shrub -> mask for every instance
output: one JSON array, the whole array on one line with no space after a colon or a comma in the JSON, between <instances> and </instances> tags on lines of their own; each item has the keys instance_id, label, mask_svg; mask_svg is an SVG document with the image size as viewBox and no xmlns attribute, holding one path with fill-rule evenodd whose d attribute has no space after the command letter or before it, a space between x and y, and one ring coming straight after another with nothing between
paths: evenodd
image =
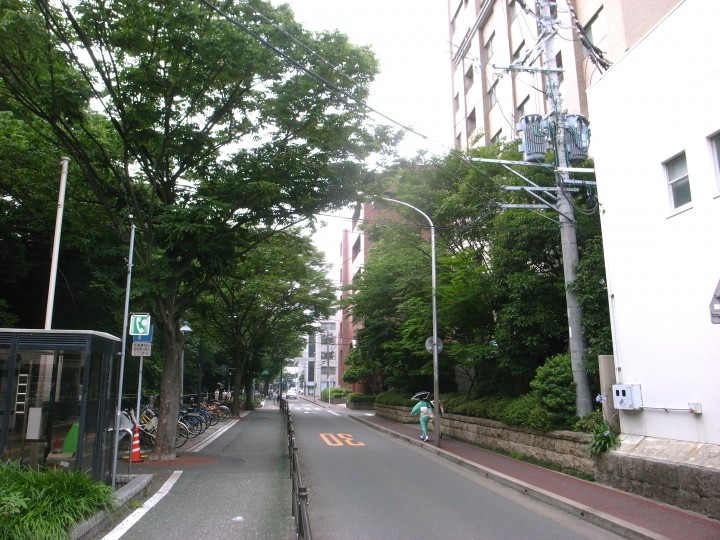
<instances>
[{"instance_id":1,"label":"shrub","mask_svg":"<svg viewBox=\"0 0 720 540\"><path fill-rule=\"evenodd\" d=\"M442 395L442 406L444 411L452 413L456 413L456 407L466 402L468 400L464 394L452 393L450 394Z\"/></svg>"},{"instance_id":2,"label":"shrub","mask_svg":"<svg viewBox=\"0 0 720 540\"><path fill-rule=\"evenodd\" d=\"M542 408L535 394L532 392L509 401L502 409L499 420L506 424L510 425L528 427L544 432L553 429L548 412Z\"/></svg>"},{"instance_id":3,"label":"shrub","mask_svg":"<svg viewBox=\"0 0 720 540\"><path fill-rule=\"evenodd\" d=\"M376 402L378 404L393 406L412 407L416 402L411 399L407 392L399 390L390 390L377 395Z\"/></svg>"},{"instance_id":4,"label":"shrub","mask_svg":"<svg viewBox=\"0 0 720 540\"><path fill-rule=\"evenodd\" d=\"M368 394L350 393L347 397L348 403L374 403L377 396Z\"/></svg>"},{"instance_id":5,"label":"shrub","mask_svg":"<svg viewBox=\"0 0 720 540\"><path fill-rule=\"evenodd\" d=\"M603 453L611 449L619 444L619 439L617 435L606 421L596 426L593 432L593 440L589 447L591 455L595 457L599 457Z\"/></svg>"},{"instance_id":6,"label":"shrub","mask_svg":"<svg viewBox=\"0 0 720 540\"><path fill-rule=\"evenodd\" d=\"M602 410L595 410L580 418L576 421L573 427L573 431L593 434L598 425L604 424L604 419Z\"/></svg>"},{"instance_id":7,"label":"shrub","mask_svg":"<svg viewBox=\"0 0 720 540\"><path fill-rule=\"evenodd\" d=\"M541 408L547 412L547 418L551 429L570 429L576 420L576 390L572 372L570 354L562 354L547 359L544 365L537 368L535 378L531 381L530 386Z\"/></svg>"},{"instance_id":8,"label":"shrub","mask_svg":"<svg viewBox=\"0 0 720 540\"><path fill-rule=\"evenodd\" d=\"M112 507L114 500L111 488L103 483L95 482L83 472L70 472L27 468L16 462L1 462L0 467L0 483L3 487L0 497L0 538L12 538L18 540L37 540L69 538L69 529L81 521L90 517L100 510L106 510Z\"/></svg>"},{"instance_id":9,"label":"shrub","mask_svg":"<svg viewBox=\"0 0 720 540\"><path fill-rule=\"evenodd\" d=\"M326 401L330 398L332 400L338 400L343 398L349 393L348 389L341 387L333 387L331 388L326 388L322 389L321 394L321 400Z\"/></svg>"}]
</instances>

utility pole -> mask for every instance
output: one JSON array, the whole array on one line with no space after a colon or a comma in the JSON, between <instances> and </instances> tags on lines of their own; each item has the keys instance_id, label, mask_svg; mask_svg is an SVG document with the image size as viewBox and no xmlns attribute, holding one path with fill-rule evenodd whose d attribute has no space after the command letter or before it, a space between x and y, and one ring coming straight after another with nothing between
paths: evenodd
<instances>
[{"instance_id":1,"label":"utility pole","mask_svg":"<svg viewBox=\"0 0 720 540\"><path fill-rule=\"evenodd\" d=\"M67 178L68 171L69 157L61 157L61 172L56 219L54 238L51 263L47 302L46 307L45 329L48 330L52 328L52 324L56 283L57 271L64 207Z\"/></svg>"},{"instance_id":2,"label":"utility pole","mask_svg":"<svg viewBox=\"0 0 720 540\"><path fill-rule=\"evenodd\" d=\"M593 410L587 373L585 367L585 346L581 323L582 317L582 310L576 294L572 289L577 277L578 253L576 235L576 224L573 207L565 188L569 179L565 137L566 114L563 110L554 46L555 31L549 2L541 0L538 3L546 67L548 73L549 93L555 129L555 152L557 163L555 173L556 179L561 239L569 333L570 352L573 376L576 386L576 414L581 417Z\"/></svg>"}]
</instances>

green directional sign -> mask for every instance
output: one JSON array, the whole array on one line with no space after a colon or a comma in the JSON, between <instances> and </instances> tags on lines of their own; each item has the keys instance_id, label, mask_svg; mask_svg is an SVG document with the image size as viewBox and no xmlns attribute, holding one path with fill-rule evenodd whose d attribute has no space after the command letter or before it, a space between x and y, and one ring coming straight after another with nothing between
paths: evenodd
<instances>
[{"instance_id":1,"label":"green directional sign","mask_svg":"<svg viewBox=\"0 0 720 540\"><path fill-rule=\"evenodd\" d=\"M130 320L130 329L129 331L130 335L149 335L151 330L151 319L150 314L132 314Z\"/></svg>"}]
</instances>

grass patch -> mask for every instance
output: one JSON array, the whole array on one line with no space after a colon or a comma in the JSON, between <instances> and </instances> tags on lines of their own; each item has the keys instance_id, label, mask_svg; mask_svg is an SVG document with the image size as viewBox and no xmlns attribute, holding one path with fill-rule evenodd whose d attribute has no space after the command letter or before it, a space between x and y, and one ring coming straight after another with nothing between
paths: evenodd
<instances>
[{"instance_id":1,"label":"grass patch","mask_svg":"<svg viewBox=\"0 0 720 540\"><path fill-rule=\"evenodd\" d=\"M69 538L69 530L78 523L89 518L100 510L111 510L115 501L111 488L105 484L94 481L86 473L25 467L17 462L9 461L0 463L0 485L3 489L0 493L0 538L11 538L15 540L59 540Z\"/></svg>"}]
</instances>

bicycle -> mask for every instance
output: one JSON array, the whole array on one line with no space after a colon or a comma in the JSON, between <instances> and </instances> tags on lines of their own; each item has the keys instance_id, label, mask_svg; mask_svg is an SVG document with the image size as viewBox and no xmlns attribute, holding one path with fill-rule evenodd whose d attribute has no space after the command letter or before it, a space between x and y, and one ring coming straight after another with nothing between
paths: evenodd
<instances>
[{"instance_id":1,"label":"bicycle","mask_svg":"<svg viewBox=\"0 0 720 540\"><path fill-rule=\"evenodd\" d=\"M157 434L157 428L159 421L159 413L148 403L143 411L137 424L140 430L141 441L144 438L153 447L155 443ZM190 431L187 424L183 422L179 419L176 427L175 448L180 448L185 445L190 435Z\"/></svg>"}]
</instances>

